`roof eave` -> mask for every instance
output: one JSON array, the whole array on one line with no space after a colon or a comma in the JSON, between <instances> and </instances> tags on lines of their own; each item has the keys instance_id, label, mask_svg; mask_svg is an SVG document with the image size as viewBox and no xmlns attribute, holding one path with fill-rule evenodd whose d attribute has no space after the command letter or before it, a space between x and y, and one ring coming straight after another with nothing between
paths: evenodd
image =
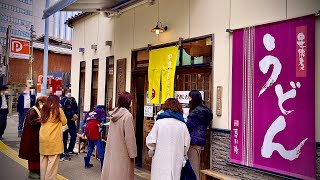
<instances>
[{"instance_id":1,"label":"roof eave","mask_svg":"<svg viewBox=\"0 0 320 180\"><path fill-rule=\"evenodd\" d=\"M92 15L93 12L83 12L70 18L65 21L65 24L69 25L68 26L68 27L73 28L73 24L74 22L79 20L90 15Z\"/></svg>"}]
</instances>

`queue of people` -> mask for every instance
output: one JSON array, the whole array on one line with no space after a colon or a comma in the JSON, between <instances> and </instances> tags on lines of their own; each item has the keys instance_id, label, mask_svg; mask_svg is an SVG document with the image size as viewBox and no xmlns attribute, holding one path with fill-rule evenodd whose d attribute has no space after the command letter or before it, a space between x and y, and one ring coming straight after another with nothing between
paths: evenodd
<instances>
[{"instance_id":1,"label":"queue of people","mask_svg":"<svg viewBox=\"0 0 320 180\"><path fill-rule=\"evenodd\" d=\"M70 118L70 109L68 109L70 103L61 100L57 95L41 96L37 98L33 106L26 106L25 104L28 103L31 105L32 100L25 97L31 94L26 91L19 97L21 100L19 107L22 113L18 114L25 117L22 122L20 116L19 123L23 122L22 129L17 134L21 137L19 155L20 158L28 160L29 178L33 179L52 180L57 178L58 168L61 156L65 157L66 152L72 154L74 145L71 138L69 146L70 151L66 148L66 144L65 134L63 134L63 129L69 125L72 127L72 122L68 124L68 119L73 121L78 117L73 114L77 114L77 106L74 100L67 94L66 98L70 98L72 102L72 118Z\"/></svg>"},{"instance_id":2,"label":"queue of people","mask_svg":"<svg viewBox=\"0 0 320 180\"><path fill-rule=\"evenodd\" d=\"M186 121L183 117L183 112L182 107L178 100L173 98L167 99L161 108L162 110L157 114L153 128L146 138L146 145L149 150L148 155L152 157L151 174L151 180L164 179L173 180L181 178L199 180L200 168L200 160L201 152L204 148L206 141L208 127L212 121L213 115L210 109L204 105L200 91L194 90L189 92L189 100L190 112ZM75 154L73 151L74 146L73 137L75 122L78 118L78 108L74 99L68 94L60 100L58 96L52 95L47 97L43 96L37 98L34 105L26 112L26 116L24 122L19 153L19 157L28 160L29 178L41 179L45 180L56 179L60 159L68 157L71 154ZM101 126L106 123L106 107L102 105L97 106L86 114L82 123L82 128L83 136L88 139L88 150L87 154L84 158L84 168L91 168L90 160L94 147L97 146L98 153L100 158L101 180L117 179L130 180L134 180L134 160L137 155L137 148L135 135L134 120L130 110L133 97L129 92L124 92L118 97L117 106L108 113L111 115L106 146L104 149L101 134ZM68 133L70 133L71 138L68 149L66 145ZM186 170L193 173L186 176Z\"/></svg>"}]
</instances>

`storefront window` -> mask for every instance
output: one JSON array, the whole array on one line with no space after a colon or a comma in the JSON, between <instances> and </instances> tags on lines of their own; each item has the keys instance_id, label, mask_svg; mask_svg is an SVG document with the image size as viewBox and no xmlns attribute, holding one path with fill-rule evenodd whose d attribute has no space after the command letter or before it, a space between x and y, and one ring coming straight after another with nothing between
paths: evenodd
<instances>
[{"instance_id":1,"label":"storefront window","mask_svg":"<svg viewBox=\"0 0 320 180\"><path fill-rule=\"evenodd\" d=\"M180 55L179 60L176 66L200 65L198 64L209 64L212 60L212 52L211 37L210 37L202 39L188 42L184 42L181 49L180 50Z\"/></svg>"},{"instance_id":2,"label":"storefront window","mask_svg":"<svg viewBox=\"0 0 320 180\"><path fill-rule=\"evenodd\" d=\"M106 60L106 76L105 93L105 104L107 108L107 110L112 106L112 102L113 88L113 73L114 61L114 57L107 57Z\"/></svg>"},{"instance_id":3,"label":"storefront window","mask_svg":"<svg viewBox=\"0 0 320 180\"><path fill-rule=\"evenodd\" d=\"M93 63L92 66L92 78L91 95L91 104L90 108L92 108L97 105L97 101L98 87L98 75L99 61L100 60L96 59L91 63Z\"/></svg>"}]
</instances>

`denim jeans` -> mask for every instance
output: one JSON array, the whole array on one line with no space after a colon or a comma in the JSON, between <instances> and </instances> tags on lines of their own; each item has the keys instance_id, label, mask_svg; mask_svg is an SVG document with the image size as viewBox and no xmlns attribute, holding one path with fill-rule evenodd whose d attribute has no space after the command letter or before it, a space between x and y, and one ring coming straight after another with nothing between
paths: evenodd
<instances>
[{"instance_id":1,"label":"denim jeans","mask_svg":"<svg viewBox=\"0 0 320 180\"><path fill-rule=\"evenodd\" d=\"M25 108L27 109L24 109L22 114L19 113L19 119L18 130L18 134L21 135L22 135L24 121L27 113L29 109L30 108Z\"/></svg>"}]
</instances>

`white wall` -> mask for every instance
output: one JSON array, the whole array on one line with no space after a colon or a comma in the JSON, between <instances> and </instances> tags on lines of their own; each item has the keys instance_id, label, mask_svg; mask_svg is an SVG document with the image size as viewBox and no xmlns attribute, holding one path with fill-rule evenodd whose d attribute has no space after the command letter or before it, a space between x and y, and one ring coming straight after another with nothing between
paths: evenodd
<instances>
[{"instance_id":1,"label":"white wall","mask_svg":"<svg viewBox=\"0 0 320 180\"><path fill-rule=\"evenodd\" d=\"M106 57L113 56L114 52L113 48L105 45L105 41L114 41L114 31L113 27L114 19L108 19L104 17L103 13L95 13L84 18L74 23L73 37L72 42L73 42L72 55L71 82L71 88L73 96L77 99L79 98L79 85L80 63L82 61L86 61L85 82L84 105L84 111L90 111L91 90L92 68L92 59L99 59L98 82L98 104L104 104L105 75L106 63ZM91 49L92 44L97 44L97 51ZM85 48L85 53L80 53L78 48Z\"/></svg>"},{"instance_id":2,"label":"white wall","mask_svg":"<svg viewBox=\"0 0 320 180\"><path fill-rule=\"evenodd\" d=\"M213 80L213 109L215 112L216 104L216 86L223 86L222 99L222 117L214 117L213 127L223 129L230 129L231 115L231 69L232 35L224 31L229 28L233 29L267 23L312 14L316 12L320 9L320 0L217 0L161 0L150 6L147 4L140 6L125 12L119 17L112 18L114 26L110 26L107 22L105 26L101 25L107 31L114 28L114 45L115 67L117 59L127 58L126 90L130 92L131 74L131 49L146 47L148 43L153 45L177 41L179 37L186 38L198 37L203 35L214 34ZM159 35L149 32L156 24L159 15L160 20L164 26L168 26L168 31ZM317 31L316 46L319 50L320 36L320 27L319 18L318 18L316 27ZM94 32L93 27L98 26L87 19L87 31ZM85 45L94 40L94 35L86 34ZM319 109L320 97L320 93L316 93L316 108ZM316 51L316 55L317 67L319 67L320 55L319 51ZM316 113L316 118L317 128L320 124L320 113ZM113 94L115 98L116 72L114 72L114 85ZM90 96L90 88L86 86L86 98ZM320 142L320 129L318 127L317 131L317 141ZM320 90L320 85L318 77L316 81L317 90ZM97 17L91 16L91 21L97 22ZM96 54L92 54L84 56L92 59ZM103 91L98 89L100 98L104 97L104 95L100 95ZM104 76L99 74L99 83ZM105 59L106 54L98 56ZM100 15L100 22L105 18ZM91 80L91 69L90 74L87 78ZM317 70L317 75L319 78L320 72ZM91 102L87 102L86 108ZM80 37L74 36L74 38L82 38ZM83 20L78 21L83 23ZM113 34L110 31L109 35Z\"/></svg>"}]
</instances>

